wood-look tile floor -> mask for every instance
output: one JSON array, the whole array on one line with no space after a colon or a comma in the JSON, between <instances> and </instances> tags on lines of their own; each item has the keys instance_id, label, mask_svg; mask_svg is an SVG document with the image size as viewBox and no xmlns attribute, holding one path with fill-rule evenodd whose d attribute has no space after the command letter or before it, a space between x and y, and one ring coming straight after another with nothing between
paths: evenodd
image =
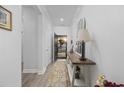
<instances>
[{"instance_id":1,"label":"wood-look tile floor","mask_svg":"<svg viewBox=\"0 0 124 93\"><path fill-rule=\"evenodd\" d=\"M25 87L43 87L42 79L43 81L43 75L37 75L37 73L23 73L22 78L22 86Z\"/></svg>"},{"instance_id":2,"label":"wood-look tile floor","mask_svg":"<svg viewBox=\"0 0 124 93\"><path fill-rule=\"evenodd\" d=\"M69 79L68 74L66 68L65 71L63 71L61 70L63 69L59 69L62 71L58 71L55 70L58 70L59 70L57 66L57 69L55 69L56 67L54 66L60 65L64 62L59 62L62 61L62 60L56 62L55 63L49 64L47 70L44 75L39 75L35 73L23 73L22 76L22 87L58 87L56 86L61 87L65 87L70 86L69 81ZM63 76L62 74L63 79L59 79L61 77L59 76L60 77L58 78L59 77L54 75L56 74L54 73L56 71L57 73L58 74L56 75L60 75L61 74L59 73L64 72L64 74ZM61 66L59 67L61 68ZM56 84L53 84L54 83Z\"/></svg>"}]
</instances>

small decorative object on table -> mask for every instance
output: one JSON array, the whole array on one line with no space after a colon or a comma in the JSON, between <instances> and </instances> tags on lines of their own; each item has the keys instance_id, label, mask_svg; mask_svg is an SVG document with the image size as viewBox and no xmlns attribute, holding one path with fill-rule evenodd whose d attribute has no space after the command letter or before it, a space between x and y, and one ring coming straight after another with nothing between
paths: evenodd
<instances>
[{"instance_id":1,"label":"small decorative object on table","mask_svg":"<svg viewBox=\"0 0 124 93\"><path fill-rule=\"evenodd\" d=\"M78 66L76 66L75 77L75 79L80 79L80 67Z\"/></svg>"},{"instance_id":2,"label":"small decorative object on table","mask_svg":"<svg viewBox=\"0 0 124 93\"><path fill-rule=\"evenodd\" d=\"M105 86L104 85L105 77L106 76L102 74L102 75L99 76L96 82L96 84L100 86L101 87Z\"/></svg>"},{"instance_id":3,"label":"small decorative object on table","mask_svg":"<svg viewBox=\"0 0 124 93\"><path fill-rule=\"evenodd\" d=\"M105 79L105 74L104 76L103 74L99 76L96 82L95 88L96 87L124 87L124 84L118 84L114 82L109 81Z\"/></svg>"}]
</instances>

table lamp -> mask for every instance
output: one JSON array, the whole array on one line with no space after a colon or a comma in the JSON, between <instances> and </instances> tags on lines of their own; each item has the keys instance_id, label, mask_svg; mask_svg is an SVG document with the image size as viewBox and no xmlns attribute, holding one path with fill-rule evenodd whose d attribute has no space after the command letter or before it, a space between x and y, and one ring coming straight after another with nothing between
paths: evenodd
<instances>
[{"instance_id":1,"label":"table lamp","mask_svg":"<svg viewBox=\"0 0 124 93\"><path fill-rule=\"evenodd\" d=\"M82 48L82 53L80 59L82 61L86 60L85 55L85 43L89 41L91 41L90 35L89 34L87 30L82 29L82 31L81 29L78 33L78 38L80 42L81 40Z\"/></svg>"}]
</instances>

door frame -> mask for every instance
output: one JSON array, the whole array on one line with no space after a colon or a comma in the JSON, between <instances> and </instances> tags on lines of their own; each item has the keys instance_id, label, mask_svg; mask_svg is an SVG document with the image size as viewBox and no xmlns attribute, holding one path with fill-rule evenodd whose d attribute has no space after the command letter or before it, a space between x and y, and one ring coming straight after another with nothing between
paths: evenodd
<instances>
[{"instance_id":1,"label":"door frame","mask_svg":"<svg viewBox=\"0 0 124 93\"><path fill-rule=\"evenodd\" d=\"M66 59L67 58L67 42L66 42L66 57L59 57L57 56L57 58L53 60L56 61L57 58ZM67 35L57 35L54 33L54 39L55 39L55 34L58 40L58 37L66 37L67 40ZM55 58L55 42L54 42L54 58ZM58 48L57 49L58 50ZM58 51L57 52L58 53ZM55 40L54 40L55 41Z\"/></svg>"}]
</instances>

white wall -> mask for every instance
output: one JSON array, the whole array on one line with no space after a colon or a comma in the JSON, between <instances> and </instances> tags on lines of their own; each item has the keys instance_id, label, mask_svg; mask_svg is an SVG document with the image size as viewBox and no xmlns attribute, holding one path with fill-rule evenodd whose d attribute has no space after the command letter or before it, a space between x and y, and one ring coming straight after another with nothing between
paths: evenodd
<instances>
[{"instance_id":1,"label":"white wall","mask_svg":"<svg viewBox=\"0 0 124 93\"><path fill-rule=\"evenodd\" d=\"M19 6L3 6L12 12L12 23L13 23L12 27L13 27L11 32L0 28L0 86L21 86L21 7Z\"/></svg>"},{"instance_id":2,"label":"white wall","mask_svg":"<svg viewBox=\"0 0 124 93\"><path fill-rule=\"evenodd\" d=\"M40 41L43 43L40 44L42 48L42 52L40 53L41 55L41 59L42 57L41 61L42 63L39 62L39 63L40 67L39 68L40 70L39 73L44 73L45 72L48 65L48 64L52 62L52 47L53 49L52 45L53 33L53 27L50 19L47 12L44 7L44 6L41 7L40 5L39 8L42 14L42 21L40 23L42 24L38 24L42 26L42 30L41 35L42 40ZM43 67L41 68L40 68L41 66Z\"/></svg>"},{"instance_id":3,"label":"white wall","mask_svg":"<svg viewBox=\"0 0 124 93\"><path fill-rule=\"evenodd\" d=\"M71 39L71 32L70 27L62 26L55 26L54 28L54 32L58 35L67 35L67 51L69 51L71 46L70 47Z\"/></svg>"},{"instance_id":4,"label":"white wall","mask_svg":"<svg viewBox=\"0 0 124 93\"><path fill-rule=\"evenodd\" d=\"M44 32L43 37L43 42L42 40L43 44L43 51L42 55L44 59L43 60L43 64L44 72L50 62L52 62L52 26L50 21L47 17L43 16L43 34Z\"/></svg>"},{"instance_id":5,"label":"white wall","mask_svg":"<svg viewBox=\"0 0 124 93\"><path fill-rule=\"evenodd\" d=\"M124 11L124 6L83 6L81 11L79 15L76 19L72 27L73 29L73 37L75 40L75 36L74 33L76 32L76 28L77 22L80 18L85 17L87 22L88 30L90 33L92 37L93 41L90 43L86 45L86 56L96 62L97 65L92 67L91 68L91 73L92 85L94 85L97 78L99 74L103 73L106 77L109 80L114 81L118 83L124 83L124 73L123 75L124 67L124 41L123 43L124 37Z\"/></svg>"},{"instance_id":6,"label":"white wall","mask_svg":"<svg viewBox=\"0 0 124 93\"><path fill-rule=\"evenodd\" d=\"M36 69L37 71L38 67L38 15L37 11L32 7L34 6L23 6L23 16L22 14L23 18L23 25L24 29L23 34L23 57L24 71L24 73L26 69L29 70L31 70L35 72Z\"/></svg>"},{"instance_id":7,"label":"white wall","mask_svg":"<svg viewBox=\"0 0 124 93\"><path fill-rule=\"evenodd\" d=\"M23 49L24 68L24 72L32 72L30 73L36 72L34 73L38 72L39 74L43 74L45 71L49 63L52 62L52 27L51 22L47 13L44 7L39 6L35 6L35 8L33 8L30 6L25 6L23 10L23 14L24 28L24 36L23 40L24 44ZM36 8L37 8L39 12L36 12Z\"/></svg>"},{"instance_id":8,"label":"white wall","mask_svg":"<svg viewBox=\"0 0 124 93\"><path fill-rule=\"evenodd\" d=\"M39 15L38 20L38 72L40 75L43 71L41 70L43 70L42 63L43 59L42 61L43 58L42 53L43 55L42 50L43 52L43 46L42 42L43 44L42 40L43 42L42 37L43 39L42 35L43 37L42 33L43 35L43 30L42 19L42 15L43 14Z\"/></svg>"}]
</instances>

